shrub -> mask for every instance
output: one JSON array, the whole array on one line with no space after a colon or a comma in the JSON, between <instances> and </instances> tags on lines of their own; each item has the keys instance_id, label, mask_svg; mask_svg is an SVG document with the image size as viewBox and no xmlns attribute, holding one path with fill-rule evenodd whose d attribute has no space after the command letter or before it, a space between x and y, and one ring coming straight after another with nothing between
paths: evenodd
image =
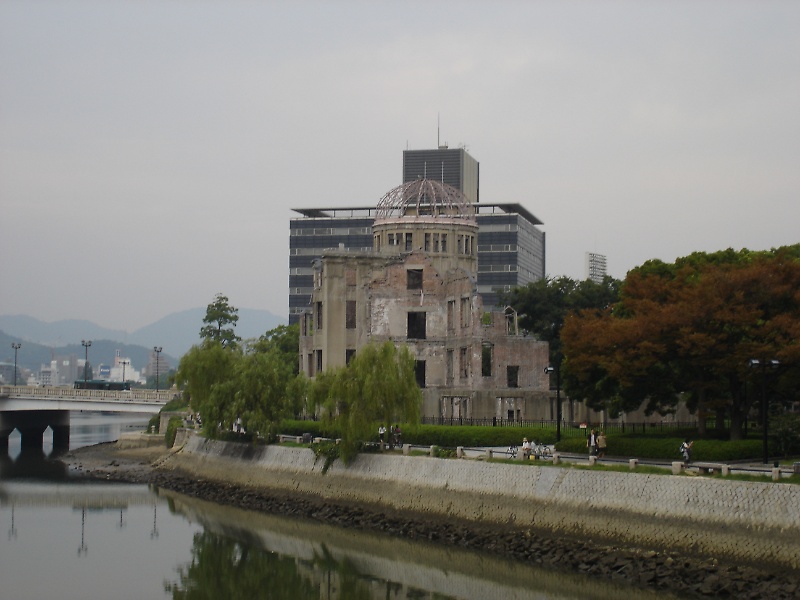
<instances>
[{"instance_id":1,"label":"shrub","mask_svg":"<svg viewBox=\"0 0 800 600\"><path fill-rule=\"evenodd\" d=\"M311 447L315 455L315 461L322 457L325 458L323 466L322 473L325 474L333 463L340 455L340 450L339 445L332 441L326 441L328 440L313 444L312 443Z\"/></svg>"},{"instance_id":2,"label":"shrub","mask_svg":"<svg viewBox=\"0 0 800 600\"><path fill-rule=\"evenodd\" d=\"M152 432L159 433L160 425L160 414L156 414L151 417L148 422L147 429L148 433Z\"/></svg>"},{"instance_id":3,"label":"shrub","mask_svg":"<svg viewBox=\"0 0 800 600\"><path fill-rule=\"evenodd\" d=\"M456 458L457 454L456 450L451 448L442 448L438 446L434 446L434 450L432 456L436 458Z\"/></svg>"},{"instance_id":4,"label":"shrub","mask_svg":"<svg viewBox=\"0 0 800 600\"><path fill-rule=\"evenodd\" d=\"M177 416L172 416L169 420L165 434L165 441L167 448L172 448L174 443L177 431L183 424L183 419Z\"/></svg>"},{"instance_id":5,"label":"shrub","mask_svg":"<svg viewBox=\"0 0 800 600\"><path fill-rule=\"evenodd\" d=\"M785 414L772 418L771 431L775 446L778 453L785 457L789 456L800 451L800 415L796 414Z\"/></svg>"},{"instance_id":6,"label":"shrub","mask_svg":"<svg viewBox=\"0 0 800 600\"><path fill-rule=\"evenodd\" d=\"M185 399L183 395L179 395L179 396L173 399L168 402L162 407L161 412L178 412L184 410L188 410L189 406L189 403L187 399Z\"/></svg>"}]
</instances>

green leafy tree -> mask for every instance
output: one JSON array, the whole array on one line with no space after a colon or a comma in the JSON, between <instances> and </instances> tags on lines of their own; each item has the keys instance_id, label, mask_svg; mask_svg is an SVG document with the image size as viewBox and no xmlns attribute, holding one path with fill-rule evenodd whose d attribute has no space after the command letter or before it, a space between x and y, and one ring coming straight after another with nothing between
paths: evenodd
<instances>
[{"instance_id":1,"label":"green leafy tree","mask_svg":"<svg viewBox=\"0 0 800 600\"><path fill-rule=\"evenodd\" d=\"M238 309L230 305L228 297L218 293L212 303L207 306L206 314L203 320L205 324L200 331L200 335L203 340L209 340L218 342L224 347L237 345L241 338L235 335L234 331L238 318Z\"/></svg>"},{"instance_id":2,"label":"green leafy tree","mask_svg":"<svg viewBox=\"0 0 800 600\"><path fill-rule=\"evenodd\" d=\"M237 348L225 348L219 341L206 340L201 345L192 347L181 359L175 378L176 383L188 395L191 408L200 414L203 421L203 430L212 437L218 433L218 424L227 421L226 409L227 397L220 388L224 385L226 390L234 376L236 365L242 354Z\"/></svg>"},{"instance_id":3,"label":"green leafy tree","mask_svg":"<svg viewBox=\"0 0 800 600\"><path fill-rule=\"evenodd\" d=\"M281 355L283 361L290 365L295 376L299 373L299 361L298 357L299 339L299 324L292 325L280 325L268 331L252 344L253 351L262 352L276 351L280 357Z\"/></svg>"},{"instance_id":4,"label":"green leafy tree","mask_svg":"<svg viewBox=\"0 0 800 600\"><path fill-rule=\"evenodd\" d=\"M296 418L300 417L305 409L308 407L308 395L310 387L310 381L304 373L299 373L288 382L285 393L288 413Z\"/></svg>"},{"instance_id":5,"label":"green leafy tree","mask_svg":"<svg viewBox=\"0 0 800 600\"><path fill-rule=\"evenodd\" d=\"M362 442L374 434L377 424L401 422L418 425L422 399L422 393L416 382L414 357L407 347L398 348L388 341L380 345L368 345L360 349L346 367L321 373L316 378L309 393L311 401L324 408L327 417L335 421L341 436L340 455L346 464L356 455Z\"/></svg>"},{"instance_id":6,"label":"green leafy tree","mask_svg":"<svg viewBox=\"0 0 800 600\"><path fill-rule=\"evenodd\" d=\"M224 423L233 425L240 422L244 429L254 440L258 436L268 439L273 435L279 421L290 414L291 408L286 395L287 386L296 378L292 372L292 365L287 363L281 352L276 348L272 348L265 352L248 352L237 363L233 380L228 385L217 388L215 398L226 406Z\"/></svg>"},{"instance_id":7,"label":"green leafy tree","mask_svg":"<svg viewBox=\"0 0 800 600\"><path fill-rule=\"evenodd\" d=\"M531 332L540 339L549 343L551 361L559 365L563 356L561 344L561 331L566 317L574 311L583 310L605 310L618 300L620 281L606 276L600 284L590 280L578 281L565 277L539 279L524 286L515 288L500 297L502 302L514 308L519 314L521 327Z\"/></svg>"},{"instance_id":8,"label":"green leafy tree","mask_svg":"<svg viewBox=\"0 0 800 600\"><path fill-rule=\"evenodd\" d=\"M175 380L189 395L192 408L202 415L204 432L212 437L221 432L242 429L254 439L260 437L269 438L281 418L302 412L306 389L305 378L297 374L298 327L281 326L266 333L256 341L242 345L227 344L208 338L199 346L195 346L182 358Z\"/></svg>"}]
</instances>

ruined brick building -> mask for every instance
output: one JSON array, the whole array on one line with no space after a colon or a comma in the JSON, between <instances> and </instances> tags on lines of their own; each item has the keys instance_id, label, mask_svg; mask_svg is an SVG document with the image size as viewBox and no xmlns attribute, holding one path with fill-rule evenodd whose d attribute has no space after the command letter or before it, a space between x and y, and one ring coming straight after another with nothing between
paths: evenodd
<instances>
[{"instance_id":1,"label":"ruined brick building","mask_svg":"<svg viewBox=\"0 0 800 600\"><path fill-rule=\"evenodd\" d=\"M409 347L416 360L416 376L424 397L421 414L425 417L463 418L552 419L548 375L543 372L548 363L548 344L520 333L514 309L486 311L477 287L477 223L473 205L454 187L424 178L405 183L387 193L378 204L372 229L372 251L326 250L313 264L313 287L310 308L300 316L300 368L310 377L326 369L344 366L364 344L388 341Z\"/></svg>"}]
</instances>

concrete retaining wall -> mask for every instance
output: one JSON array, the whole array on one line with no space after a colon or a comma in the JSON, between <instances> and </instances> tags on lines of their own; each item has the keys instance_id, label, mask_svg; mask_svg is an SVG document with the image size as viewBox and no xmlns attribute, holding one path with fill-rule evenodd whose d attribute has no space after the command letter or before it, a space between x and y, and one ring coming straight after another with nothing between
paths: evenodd
<instances>
[{"instance_id":1,"label":"concrete retaining wall","mask_svg":"<svg viewBox=\"0 0 800 600\"><path fill-rule=\"evenodd\" d=\"M444 518L550 531L558 534L634 544L646 548L662 550L668 548L698 554L800 568L800 486L658 475L591 471L566 468L490 463L482 461L371 454L358 456L348 468L336 462L325 475L310 449L274 446L260 447L209 440L192 435L167 464L204 478L260 488L319 497L336 502L374 504L386 509L410 510L432 518Z\"/></svg>"},{"instance_id":2,"label":"concrete retaining wall","mask_svg":"<svg viewBox=\"0 0 800 600\"><path fill-rule=\"evenodd\" d=\"M161 447L165 448L165 440L163 435L151 434L143 432L122 433L116 443L117 447L121 449L143 448L150 447Z\"/></svg>"}]
</instances>

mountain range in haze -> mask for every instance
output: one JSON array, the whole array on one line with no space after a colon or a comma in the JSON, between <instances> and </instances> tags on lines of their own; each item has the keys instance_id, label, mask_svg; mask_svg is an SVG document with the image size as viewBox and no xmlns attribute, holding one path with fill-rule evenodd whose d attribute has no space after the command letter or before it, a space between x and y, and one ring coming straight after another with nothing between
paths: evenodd
<instances>
[{"instance_id":1,"label":"mountain range in haze","mask_svg":"<svg viewBox=\"0 0 800 600\"><path fill-rule=\"evenodd\" d=\"M18 352L18 365L35 370L50 360L47 355L76 353L82 358L85 351L81 344L81 340L92 340L92 346L89 350L91 364L107 363L113 362L113 350L110 357L103 356L107 351L100 348L108 345L120 350L124 356L131 358L133 365L139 369L143 368L153 347L158 346L163 347L163 356L175 367L179 358L193 345L198 343L206 308L194 308L171 314L151 324L130 333L125 331L106 328L86 320L64 320L53 322L45 322L26 315L0 315L0 361L13 362L13 350L10 342L20 342L24 345ZM236 334L243 339L256 338L277 326L287 324L288 320L265 310L239 308L238 313L239 318L235 330Z\"/></svg>"}]
</instances>

